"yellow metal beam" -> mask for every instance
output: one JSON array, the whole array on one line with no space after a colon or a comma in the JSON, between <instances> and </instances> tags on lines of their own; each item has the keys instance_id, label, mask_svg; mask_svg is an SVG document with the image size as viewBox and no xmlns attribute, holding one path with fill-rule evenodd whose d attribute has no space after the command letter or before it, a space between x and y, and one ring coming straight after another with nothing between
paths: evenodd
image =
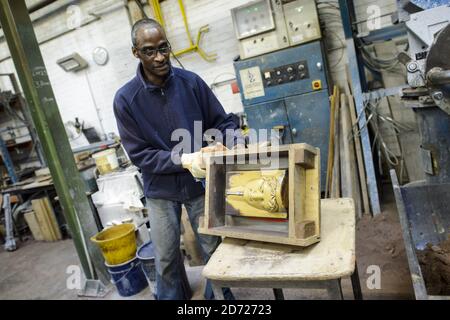
<instances>
[{"instance_id":1,"label":"yellow metal beam","mask_svg":"<svg viewBox=\"0 0 450 320\"><path fill-rule=\"evenodd\" d=\"M159 0L148 0L149 5L150 5L153 10L155 18L164 28L165 23L162 13L160 5Z\"/></svg>"},{"instance_id":2,"label":"yellow metal beam","mask_svg":"<svg viewBox=\"0 0 450 320\"><path fill-rule=\"evenodd\" d=\"M188 38L190 46L190 47L194 47L194 44L191 36L189 31L187 18L183 2L182 0L178 0L179 5L180 9L182 15L185 28ZM197 43L198 45L198 42Z\"/></svg>"},{"instance_id":3,"label":"yellow metal beam","mask_svg":"<svg viewBox=\"0 0 450 320\"><path fill-rule=\"evenodd\" d=\"M206 61L211 62L217 59L217 54L207 54L204 50L200 48L200 44L201 40L203 34L209 31L209 25L203 26L199 29L196 40L195 44L193 40L189 31L188 21L185 8L182 0L178 0L178 2L189 43L189 46L186 48L175 52L174 55L177 56L192 52L198 52L201 57ZM148 0L149 5L152 7L154 14L156 20L164 27L165 23L160 4L160 0Z\"/></svg>"}]
</instances>

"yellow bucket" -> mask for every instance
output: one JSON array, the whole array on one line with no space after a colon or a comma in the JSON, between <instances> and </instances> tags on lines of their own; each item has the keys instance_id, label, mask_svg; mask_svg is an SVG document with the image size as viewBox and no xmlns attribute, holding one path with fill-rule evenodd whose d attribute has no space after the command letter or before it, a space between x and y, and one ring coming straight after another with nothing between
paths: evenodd
<instances>
[{"instance_id":1,"label":"yellow bucket","mask_svg":"<svg viewBox=\"0 0 450 320\"><path fill-rule=\"evenodd\" d=\"M108 265L117 265L133 259L135 257L137 249L135 233L135 225L130 223L110 227L91 237L91 241L98 244Z\"/></svg>"}]
</instances>

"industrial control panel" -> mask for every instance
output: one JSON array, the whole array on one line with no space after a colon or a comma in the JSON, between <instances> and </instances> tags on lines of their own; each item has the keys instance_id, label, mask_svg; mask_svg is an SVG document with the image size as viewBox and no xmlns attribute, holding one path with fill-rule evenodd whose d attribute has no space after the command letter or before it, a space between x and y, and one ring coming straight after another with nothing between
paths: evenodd
<instances>
[{"instance_id":1,"label":"industrial control panel","mask_svg":"<svg viewBox=\"0 0 450 320\"><path fill-rule=\"evenodd\" d=\"M240 55L242 59L260 55L272 51L288 47L289 45L287 28L285 23L281 1L277 0L257 0L231 10L234 27L239 44Z\"/></svg>"},{"instance_id":2,"label":"industrial control panel","mask_svg":"<svg viewBox=\"0 0 450 320\"><path fill-rule=\"evenodd\" d=\"M235 62L234 64L243 105L249 127L256 130L263 129L273 129L280 130L280 144L307 143L321 149L321 178L324 184L327 165L330 116L329 90L326 63L323 46L320 41L314 41L306 44Z\"/></svg>"},{"instance_id":3,"label":"industrial control panel","mask_svg":"<svg viewBox=\"0 0 450 320\"><path fill-rule=\"evenodd\" d=\"M324 89L328 89L327 75L325 65L325 61L322 53L323 49L320 41L316 41L310 43L261 56L235 62L234 64L242 99L244 106L267 101L279 99L288 96L301 94Z\"/></svg>"},{"instance_id":4,"label":"industrial control panel","mask_svg":"<svg viewBox=\"0 0 450 320\"><path fill-rule=\"evenodd\" d=\"M321 38L321 34L320 27L316 5L314 0L297 0L291 1L287 0L283 2L282 0L284 16L288 32L290 46L292 46L300 44L319 39Z\"/></svg>"},{"instance_id":5,"label":"industrial control panel","mask_svg":"<svg viewBox=\"0 0 450 320\"><path fill-rule=\"evenodd\" d=\"M245 59L315 40L321 38L320 26L316 6L314 0L257 0L232 9L231 11L234 27L239 44L240 55L241 59Z\"/></svg>"},{"instance_id":6,"label":"industrial control panel","mask_svg":"<svg viewBox=\"0 0 450 320\"><path fill-rule=\"evenodd\" d=\"M271 87L282 84L290 82L303 80L309 78L308 66L306 60L295 63L284 65L279 67L263 70L262 69L263 77L263 81L264 87Z\"/></svg>"}]
</instances>

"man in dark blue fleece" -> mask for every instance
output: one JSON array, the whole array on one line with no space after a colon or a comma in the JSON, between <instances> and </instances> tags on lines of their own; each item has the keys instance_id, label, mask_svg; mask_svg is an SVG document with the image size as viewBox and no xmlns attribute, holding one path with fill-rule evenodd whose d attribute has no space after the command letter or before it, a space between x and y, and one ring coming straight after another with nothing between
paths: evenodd
<instances>
[{"instance_id":1,"label":"man in dark blue fleece","mask_svg":"<svg viewBox=\"0 0 450 320\"><path fill-rule=\"evenodd\" d=\"M201 157L200 148L204 147L203 134L206 130L214 128L230 138L230 130L239 129L232 115L228 115L205 82L197 74L171 66L170 59L171 48L163 29L157 22L151 19L144 19L135 23L132 29L133 55L140 60L136 76L117 91L114 100L114 111L122 143L134 165L140 168L143 176L149 214L152 240L155 248L157 277L157 299L189 299L191 294L180 252L180 227L181 205L185 205L191 223L201 247L204 260L207 261L219 243L221 238L197 234L199 218L204 212L204 186L195 178L204 178L204 170L200 167ZM190 134L190 141L183 141L184 150L179 148L180 143L177 138L173 139L174 132L181 129ZM226 140L229 147L241 141L238 135ZM210 299L214 297L208 281L205 292L205 298ZM201 128L200 137L195 137L194 123ZM231 298L231 292L226 288L223 292Z\"/></svg>"}]
</instances>

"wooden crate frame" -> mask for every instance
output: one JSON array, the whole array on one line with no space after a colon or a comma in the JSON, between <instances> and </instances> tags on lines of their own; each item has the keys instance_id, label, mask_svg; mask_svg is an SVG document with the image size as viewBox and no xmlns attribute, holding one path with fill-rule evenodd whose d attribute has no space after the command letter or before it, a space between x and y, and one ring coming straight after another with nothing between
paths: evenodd
<instances>
[{"instance_id":1,"label":"wooden crate frame","mask_svg":"<svg viewBox=\"0 0 450 320\"><path fill-rule=\"evenodd\" d=\"M198 231L204 234L292 245L299 246L308 246L320 240L320 150L307 144L302 143L257 149L242 149L216 153L206 160L206 182L205 215L200 221ZM279 156L280 162L278 167L273 169L288 169L289 187L289 198L288 221L283 226L278 222L266 222L258 224L255 220L249 219L250 223L237 225L232 225L237 218L225 215L225 179L227 171L268 169L267 165L262 165L260 160L265 156ZM235 164L237 159L245 159L245 164ZM258 164L251 164L249 159L257 159ZM281 226L283 231L275 230Z\"/></svg>"}]
</instances>

